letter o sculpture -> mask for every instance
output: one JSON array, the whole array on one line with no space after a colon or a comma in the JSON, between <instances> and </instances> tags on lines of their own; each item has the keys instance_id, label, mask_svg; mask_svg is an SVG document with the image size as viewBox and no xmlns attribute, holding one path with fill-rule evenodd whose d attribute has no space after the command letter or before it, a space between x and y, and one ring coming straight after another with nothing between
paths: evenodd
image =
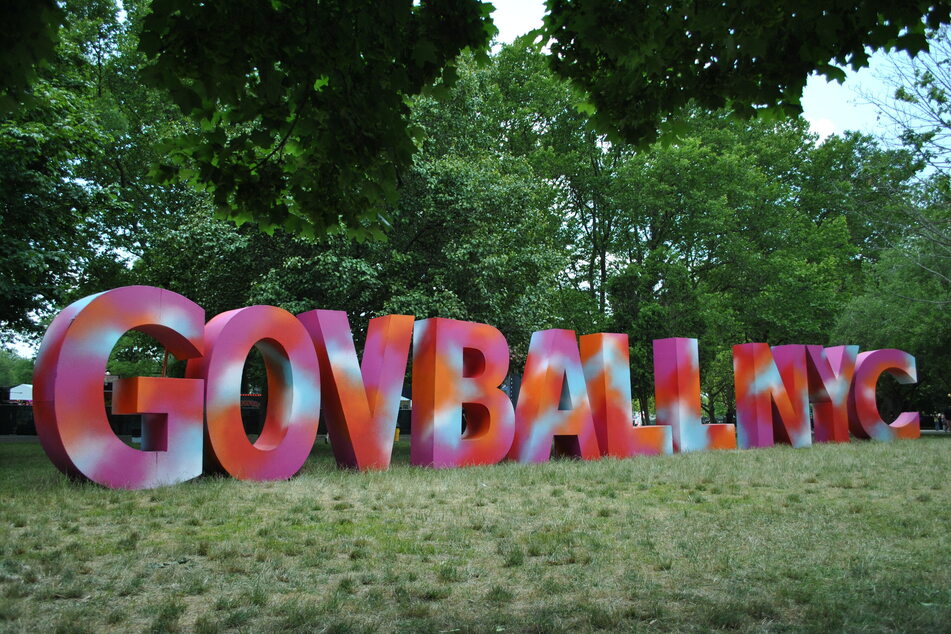
<instances>
[{"instance_id":1,"label":"letter o sculpture","mask_svg":"<svg viewBox=\"0 0 951 634\"><path fill-rule=\"evenodd\" d=\"M289 312L273 306L253 306L223 313L213 318L205 327L206 352L203 358L189 361L187 377L205 378L206 456L212 467L243 480L274 480L291 478L301 468L308 457L316 438L320 402L319 371L316 353L310 337L303 325ZM267 413L262 433L253 445L245 433L240 410L240 388L245 360L252 347L256 347L264 359L268 383Z\"/></svg>"}]
</instances>

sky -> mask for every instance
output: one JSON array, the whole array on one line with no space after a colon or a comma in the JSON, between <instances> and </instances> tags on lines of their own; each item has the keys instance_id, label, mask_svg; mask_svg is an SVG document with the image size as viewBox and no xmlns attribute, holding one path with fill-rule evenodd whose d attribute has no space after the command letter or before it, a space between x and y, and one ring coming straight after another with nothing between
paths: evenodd
<instances>
[{"instance_id":1,"label":"sky","mask_svg":"<svg viewBox=\"0 0 951 634\"><path fill-rule=\"evenodd\" d=\"M841 134L850 130L862 132L879 138L888 137L888 132L878 120L876 108L866 102L863 93L879 97L887 97L890 91L878 77L884 73L889 63L885 55L880 53L872 56L869 68L863 69L857 73L847 70L847 78L843 84L825 81L824 77L814 76L809 78L802 100L805 118L809 123L811 130L824 138L831 134ZM540 26L545 11L544 0L491 0L496 8L493 18L499 30L498 39L503 42L510 42L520 35Z\"/></svg>"}]
</instances>

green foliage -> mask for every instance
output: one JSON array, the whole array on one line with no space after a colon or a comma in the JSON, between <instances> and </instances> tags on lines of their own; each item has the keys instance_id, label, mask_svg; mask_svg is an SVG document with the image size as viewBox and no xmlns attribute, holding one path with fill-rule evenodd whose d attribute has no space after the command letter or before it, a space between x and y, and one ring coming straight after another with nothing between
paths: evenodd
<instances>
[{"instance_id":1,"label":"green foliage","mask_svg":"<svg viewBox=\"0 0 951 634\"><path fill-rule=\"evenodd\" d=\"M0 249L0 326L4 333L35 329L53 307L60 306L80 296L132 282L128 266L169 226L181 221L182 208L193 209L208 205L205 194L180 186L158 188L146 180L150 165L159 158L155 147L159 140L188 129L176 107L143 84L138 70L144 60L135 50L135 33L142 11L140 2L124 2L125 19L120 21L116 4L108 0L85 0L70 3L64 9L68 24L60 32L55 52L32 86L33 98L0 121L0 216L5 238Z\"/></svg>"},{"instance_id":2,"label":"green foliage","mask_svg":"<svg viewBox=\"0 0 951 634\"><path fill-rule=\"evenodd\" d=\"M159 286L185 295L205 308L209 319L216 314L248 305L250 296L262 274L291 256L286 250L289 240L285 235L268 236L248 227L236 228L233 224L213 219L206 209L199 208L184 216L176 227L169 228L151 239L151 245L136 262L132 271L132 279L137 283Z\"/></svg>"},{"instance_id":3,"label":"green foliage","mask_svg":"<svg viewBox=\"0 0 951 634\"><path fill-rule=\"evenodd\" d=\"M370 317L391 313L415 315L419 319L438 316L491 323L506 333L517 359L523 357L531 331L544 326L551 315L546 299L563 262L555 237L559 220L538 210L545 191L524 166L456 157L426 162L420 161L404 182L403 196L393 215L393 226L386 242L369 244L354 243L337 236L315 244L300 239L289 242L284 250L282 260L258 279L251 296L253 302L271 303L299 312L317 307L348 310L356 332L363 332Z\"/></svg>"},{"instance_id":4,"label":"green foliage","mask_svg":"<svg viewBox=\"0 0 951 634\"><path fill-rule=\"evenodd\" d=\"M570 254L548 302L552 323L585 333L608 330L630 334L634 393L646 416L653 388L651 340L673 335L700 338L705 390L712 406L730 406L733 391L730 345L747 341L824 343L841 305L843 291L857 288L863 282L857 254L873 259L877 247L895 237L897 228L884 221L907 203L915 167L906 152L883 152L869 138L853 135L818 144L802 122L737 121L724 113L692 108L681 114L685 123L679 141L638 148L612 142L592 130L573 107L576 92L546 69L544 57L521 44L502 48L491 65L463 77L449 104L463 103L478 112L474 139L519 157L551 186L549 207L562 215L560 235ZM423 150L454 152L463 137L457 122ZM467 86L477 80L487 98Z\"/></svg>"},{"instance_id":5,"label":"green foliage","mask_svg":"<svg viewBox=\"0 0 951 634\"><path fill-rule=\"evenodd\" d=\"M592 126L584 113L585 94L550 70L547 58L523 40L484 59L470 52L452 60L450 77L438 78L451 50L444 27L422 24L440 4L385 9L380 24L415 30L417 41L440 37L433 63L426 55L377 84L378 74L410 54L385 38L366 44L306 36L295 42L265 39L238 15L219 41L200 44L218 52L209 63L190 42L195 15L229 16L241 5L158 3L150 16L145 2L125 1L123 21L110 0L85 0L65 6L67 21L53 59L34 84L35 99L0 122L1 194L5 240L0 252L3 326L25 329L71 299L125 284L151 284L182 293L214 314L255 303L275 304L294 312L320 308L347 310L359 344L370 318L389 313L450 317L497 325L511 344L514 370L521 367L531 332L550 327L630 333L635 398L646 415L651 399L651 339L670 336L699 337L708 412L732 405L731 344L747 341L825 343L833 323L873 331L876 312L892 308L869 299L901 290L941 303L943 286L915 277L926 268L948 277L938 246L947 226L947 182L936 177L924 191L910 179L920 165L909 151L885 151L869 138L849 134L818 143L801 122L745 121L692 104L679 112L679 139L641 147L613 141ZM110 360L110 370L121 375L160 373L163 351L143 335L125 337ZM242 208L254 215L278 199L287 215L266 219L270 234L212 217L247 194L257 202ZM315 14L273 2L248 14L297 28ZM179 183L156 188L147 178L151 164L171 156L178 161ZM916 351L939 314L921 304L913 310ZM344 33L361 28L358 8L346 6L325 22ZM372 165L385 166L399 199L368 193L382 172ZM231 59L220 50L243 28L253 34ZM386 240L351 240L383 226L371 208L386 211ZM300 110L298 80L306 72L316 73ZM182 49L154 52L158 30ZM352 129L360 120L387 128L381 136ZM323 51L312 65L292 55L297 50ZM171 97L145 80L177 82ZM252 362L245 383L263 383ZM870 347L878 339L835 335ZM400 95L397 103L374 98L381 91ZM842 317L842 305L858 295L858 302ZM390 114L375 120L367 113L378 107ZM895 266L920 255L913 269ZM405 152L381 149L406 142ZM180 111L192 92L200 98ZM172 59L183 71L171 77ZM897 333L888 345L904 347ZM258 173L244 169L261 160Z\"/></svg>"},{"instance_id":6,"label":"green foliage","mask_svg":"<svg viewBox=\"0 0 951 634\"><path fill-rule=\"evenodd\" d=\"M119 213L143 218L141 203L156 203L155 189L141 184L148 165L160 183L191 183L208 196L220 217L308 236L342 230L363 239L389 230L400 183L412 166L421 130L413 124L409 101L418 94L447 97L457 77L456 56L468 48L484 58L493 33L492 5L475 0L391 0L374 3L239 0L196 3L186 0L129 1L122 4L127 19L117 22L115 1L81 0L64 4L17 1L13 37L4 41L0 109L33 98L42 99L37 70L57 63L56 38L86 42L82 55L96 68L95 88L100 121L118 143L118 174L98 183L139 190ZM661 130L678 134L690 131L684 108L690 104L773 120L780 115L800 112L799 97L810 72L842 79L842 65L866 66L868 49L896 48L913 54L927 49L926 30L948 22L949 3L866 1L859 3L748 2L741 5L550 0L544 27L533 35L550 44L549 62L559 75L574 82L545 96L538 92L537 58L517 70L527 71L499 89L500 97L532 92L545 120L558 103L561 119L592 117L599 130L634 141L651 142ZM511 121L510 150L519 156L540 130L524 124L532 118L523 106ZM592 223L597 276L604 282L605 235ZM923 74L916 85L939 102L944 89ZM153 214L169 207L148 205ZM604 293L595 298L603 313Z\"/></svg>"},{"instance_id":7,"label":"green foliage","mask_svg":"<svg viewBox=\"0 0 951 634\"><path fill-rule=\"evenodd\" d=\"M0 386L13 386L21 384L32 384L33 361L28 359L24 359L14 352L6 349L0 349Z\"/></svg>"},{"instance_id":8,"label":"green foliage","mask_svg":"<svg viewBox=\"0 0 951 634\"><path fill-rule=\"evenodd\" d=\"M492 6L475 1L434 0L417 4L407 0L368 3L343 2L243 1L196 3L186 0L156 0L144 22L139 48L152 60L146 75L152 84L168 90L172 100L202 128L169 141L164 148L170 160L158 168L161 179L190 179L210 190L220 216L243 222L252 218L264 229L283 227L297 234L314 235L344 227L358 236L375 235L388 223L383 216L395 201L398 174L410 166L415 148L406 99L442 82L443 87L452 83L454 58L465 48L484 49L495 30L488 16Z\"/></svg>"},{"instance_id":9,"label":"green foliage","mask_svg":"<svg viewBox=\"0 0 951 634\"><path fill-rule=\"evenodd\" d=\"M420 318L438 316L486 322L498 326L510 341L517 364L523 360L531 332L554 323L557 277L567 261L561 217L552 206L554 191L527 157L515 155L504 146L519 142L511 131L512 108L527 114L526 105L545 98L548 84L500 104L498 91L511 85L511 69L501 78L495 67L480 67L470 56L460 60L459 79L441 100L420 97L415 103L413 126L418 130L422 151L402 179L400 202L392 208L387 241L357 242L338 234L314 240L296 238L279 230L270 235L212 219L201 205L184 214L176 224L145 235L143 252L123 281L156 285L182 293L206 308L208 316L253 303L275 304L296 313L319 307L347 310L359 341L370 317L392 313L412 314Z\"/></svg>"},{"instance_id":10,"label":"green foliage","mask_svg":"<svg viewBox=\"0 0 951 634\"><path fill-rule=\"evenodd\" d=\"M20 109L15 115L0 121L0 225L3 229L3 239L0 243L0 327L26 329L33 325L29 315L61 300L81 261L89 255L90 218L109 206L104 193L78 180L78 157L100 156L102 137L100 130L89 122L85 103L77 99L70 83L77 78L64 73L57 78L34 85L35 103Z\"/></svg>"},{"instance_id":11,"label":"green foliage","mask_svg":"<svg viewBox=\"0 0 951 634\"><path fill-rule=\"evenodd\" d=\"M774 344L824 341L837 311L840 289L850 284L849 259L853 252L841 197L828 201L821 215L804 199L815 193L811 181L812 161L824 154L801 124L739 124L720 114L713 116L694 113L681 141L625 156L614 177L622 183L613 204L625 210L615 234L611 260L618 268L608 283L612 329L631 334L634 388L644 411L653 389L651 340L679 335L700 338L704 388L711 411L716 403L729 405L732 397L731 344L748 341L767 341Z\"/></svg>"},{"instance_id":12,"label":"green foliage","mask_svg":"<svg viewBox=\"0 0 951 634\"><path fill-rule=\"evenodd\" d=\"M727 108L741 117L787 115L801 113L800 98L808 76L816 72L841 82L845 76L841 66L865 67L869 50L898 48L913 55L928 48L926 28L948 23L950 3L919 0L897 4L888 0L866 0L857 4L843 0L724 3L698 3L686 0L664 3L606 0L550 0L542 34L550 46L553 69L588 92L590 105L597 109L593 117L602 130L616 131L632 142L656 140L659 128L678 134L684 122L677 114L691 102L708 109Z\"/></svg>"},{"instance_id":13,"label":"green foliage","mask_svg":"<svg viewBox=\"0 0 951 634\"><path fill-rule=\"evenodd\" d=\"M124 334L113 349L107 364L107 372L122 378L141 376L161 376L162 364L164 349L150 337L135 331L131 331ZM171 355L168 360L170 364L176 360ZM179 364L178 368L182 368L183 364ZM178 372L174 374L183 374L183 372Z\"/></svg>"},{"instance_id":14,"label":"green foliage","mask_svg":"<svg viewBox=\"0 0 951 634\"><path fill-rule=\"evenodd\" d=\"M948 244L913 233L881 252L878 260L868 268L868 280L863 290L850 299L839 315L833 336L835 340L857 343L866 349L897 348L916 356L919 382L913 389L913 400L921 410L941 411L948 404L951 391L951 370L947 361L951 353L951 320L947 319L951 305L951 259ZM946 227L951 220L946 192L944 200L925 211L927 219ZM883 381L882 386L886 399L908 404L907 387L897 390L894 383Z\"/></svg>"},{"instance_id":15,"label":"green foliage","mask_svg":"<svg viewBox=\"0 0 951 634\"><path fill-rule=\"evenodd\" d=\"M312 241L277 231L270 236L213 219L199 206L175 225L151 236L129 279L174 290L194 299L212 314L254 303L276 304L296 313L318 307L347 310L359 342L371 317L391 313L448 317L496 324L510 342L516 368L523 362L530 332L555 325L584 333L609 330L630 333L635 396L646 414L652 392L651 339L672 336L699 337L709 411L729 407L733 396L730 345L745 341L824 343L841 308L843 293L854 293L864 283L863 261L873 262L881 247L900 234L900 228L885 221L908 204L914 167L907 153L882 151L868 138L852 135L818 144L801 123L738 122L724 114L691 109L681 141L642 149L611 143L590 129L573 107L577 94L547 68L544 57L523 45L503 47L488 65L464 56L458 62L458 79L442 98L420 97L412 105L421 150L402 180L386 242L355 242L337 234Z\"/></svg>"},{"instance_id":16,"label":"green foliage","mask_svg":"<svg viewBox=\"0 0 951 634\"><path fill-rule=\"evenodd\" d=\"M895 90L893 100L873 99L883 117L897 127L902 145L927 167L917 188L909 193L904 204L893 206L872 221L876 226L885 228L879 240L869 245L880 250L865 253L871 256L866 266L867 282L850 300L838 319L836 330L838 338L852 331L864 345L875 348L894 347L906 350L916 355L920 382L913 388L919 409L942 410L951 398L951 372L946 361L951 351L947 314L951 303L951 157L951 109L948 104L951 93L951 45L949 28L945 26L931 33L930 50L911 59L894 61L886 80ZM900 393L893 382L883 381L884 406L895 412Z\"/></svg>"},{"instance_id":17,"label":"green foliage","mask_svg":"<svg viewBox=\"0 0 951 634\"><path fill-rule=\"evenodd\" d=\"M0 115L13 110L18 104L31 101L33 83L37 80L38 70L49 63L53 57L59 29L65 13L55 0L11 0L5 4L5 35L0 41Z\"/></svg>"}]
</instances>

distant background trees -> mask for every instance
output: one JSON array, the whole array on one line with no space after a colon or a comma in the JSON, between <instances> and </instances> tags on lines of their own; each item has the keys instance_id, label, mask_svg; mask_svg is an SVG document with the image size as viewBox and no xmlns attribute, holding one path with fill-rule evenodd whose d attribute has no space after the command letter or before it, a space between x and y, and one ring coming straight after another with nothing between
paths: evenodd
<instances>
[{"instance_id":1,"label":"distant background trees","mask_svg":"<svg viewBox=\"0 0 951 634\"><path fill-rule=\"evenodd\" d=\"M23 358L8 350L0 350L0 386L13 386L32 383L32 378L33 364L30 359Z\"/></svg>"},{"instance_id":2,"label":"distant background trees","mask_svg":"<svg viewBox=\"0 0 951 634\"><path fill-rule=\"evenodd\" d=\"M650 340L670 335L700 338L706 413L712 417L733 412L730 345L748 341L900 347L919 358L921 384L893 393L921 409L939 407L951 391L948 270L948 174L919 136L906 136L907 147L886 149L870 138L854 134L819 141L798 118L735 117L753 109L794 110L795 83L769 93L780 69L764 70L754 91L716 101L637 101L661 85L631 91L640 122L612 119L611 110L632 79L610 65L631 62L611 38L597 40L613 61L590 72L591 86L575 75L604 25L589 23L574 3L553 2L546 25L557 69L575 79L571 84L552 69L551 60L527 39L485 54L492 23L479 3L424 3L425 11L382 2L372 17L344 3L327 5L327 28L373 34L371 47L335 50L338 40L322 41L316 17L279 1L242 15L246 3L160 2L127 1L83 0L64 4L57 44L29 81L28 94L0 120L0 197L4 239L0 244L0 321L6 335L41 331L45 318L73 299L122 284L150 284L181 292L214 313L254 303L275 304L297 312L317 307L348 310L359 340L370 318L392 312L483 321L498 326L510 341L516 368L523 361L531 331L551 327L630 333L635 403L646 417L652 402ZM145 339L129 337L115 353L110 367L119 373L157 372L163 355ZM192 11L236 12L218 41L197 50ZM302 38L250 38L243 49L232 41L269 20ZM920 49L918 25L899 34L878 31L875 40ZM801 73L829 51L803 38ZM467 25L467 52L445 30L457 22ZM948 33L936 32L932 54L940 56ZM945 93L919 89L941 109ZM652 144L650 129L676 131ZM396 70L367 55L369 50L398 64ZM738 52L727 76L746 64ZM240 50L239 61L224 57L224 50ZM942 4L927 15L940 22Z\"/></svg>"}]
</instances>

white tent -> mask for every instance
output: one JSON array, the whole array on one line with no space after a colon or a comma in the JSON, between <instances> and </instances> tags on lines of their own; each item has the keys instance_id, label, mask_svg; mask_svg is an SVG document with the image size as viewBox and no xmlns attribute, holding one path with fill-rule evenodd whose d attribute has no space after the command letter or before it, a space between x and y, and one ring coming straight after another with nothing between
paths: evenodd
<instances>
[{"instance_id":1,"label":"white tent","mask_svg":"<svg viewBox=\"0 0 951 634\"><path fill-rule=\"evenodd\" d=\"M9 400L14 401L33 401L33 387L29 384L21 384L10 388Z\"/></svg>"}]
</instances>

